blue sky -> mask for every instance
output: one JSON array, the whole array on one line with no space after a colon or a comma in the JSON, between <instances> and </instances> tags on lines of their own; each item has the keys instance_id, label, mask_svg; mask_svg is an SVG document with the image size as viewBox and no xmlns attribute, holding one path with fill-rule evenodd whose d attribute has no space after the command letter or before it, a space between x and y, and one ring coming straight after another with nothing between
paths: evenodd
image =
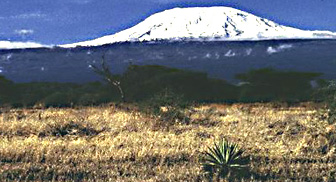
<instances>
[{"instance_id":1,"label":"blue sky","mask_svg":"<svg viewBox=\"0 0 336 182\"><path fill-rule=\"evenodd\" d=\"M150 15L163 10L178 7L211 6L227 6L237 8L274 21L281 24L309 30L325 30L336 31L336 0L0 0L0 40L23 41L30 41L39 42L45 44L60 44L77 42L95 38L114 33L130 27L140 22Z\"/></svg>"}]
</instances>

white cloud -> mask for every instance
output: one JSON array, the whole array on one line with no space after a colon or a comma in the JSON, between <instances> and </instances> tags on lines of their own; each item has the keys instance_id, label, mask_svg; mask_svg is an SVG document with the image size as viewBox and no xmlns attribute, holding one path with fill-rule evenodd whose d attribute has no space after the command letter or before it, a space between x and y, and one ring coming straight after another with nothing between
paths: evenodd
<instances>
[{"instance_id":1,"label":"white cloud","mask_svg":"<svg viewBox=\"0 0 336 182\"><path fill-rule=\"evenodd\" d=\"M15 33L23 36L26 35L33 34L34 32L34 30L28 29L22 29L20 30L15 30Z\"/></svg>"},{"instance_id":2,"label":"white cloud","mask_svg":"<svg viewBox=\"0 0 336 182\"><path fill-rule=\"evenodd\" d=\"M232 57L236 56L236 53L234 51L230 50L224 55L227 57Z\"/></svg>"},{"instance_id":3,"label":"white cloud","mask_svg":"<svg viewBox=\"0 0 336 182\"><path fill-rule=\"evenodd\" d=\"M39 12L33 12L35 13L30 13L22 14L18 15L10 16L10 18L17 19L24 19L37 18L41 18L46 17L46 15Z\"/></svg>"},{"instance_id":4,"label":"white cloud","mask_svg":"<svg viewBox=\"0 0 336 182\"><path fill-rule=\"evenodd\" d=\"M283 44L281 45L277 46L279 47L275 47L275 48L270 46L269 48L268 46L267 52L268 54L272 54L280 52L286 49L289 49L293 47L291 44Z\"/></svg>"},{"instance_id":5,"label":"white cloud","mask_svg":"<svg viewBox=\"0 0 336 182\"><path fill-rule=\"evenodd\" d=\"M246 54L247 56L251 55L251 54L253 50L252 48L248 48L247 50L246 48Z\"/></svg>"},{"instance_id":6,"label":"white cloud","mask_svg":"<svg viewBox=\"0 0 336 182\"><path fill-rule=\"evenodd\" d=\"M280 45L278 48L282 50L285 49L289 49L293 47L291 44L282 44L284 45Z\"/></svg>"},{"instance_id":7,"label":"white cloud","mask_svg":"<svg viewBox=\"0 0 336 182\"><path fill-rule=\"evenodd\" d=\"M167 3L172 3L181 2L181 0L150 0L157 3L164 3L162 4Z\"/></svg>"},{"instance_id":8,"label":"white cloud","mask_svg":"<svg viewBox=\"0 0 336 182\"><path fill-rule=\"evenodd\" d=\"M273 54L279 52L277 49L270 46L269 48L268 46L267 53L269 54Z\"/></svg>"},{"instance_id":9,"label":"white cloud","mask_svg":"<svg viewBox=\"0 0 336 182\"><path fill-rule=\"evenodd\" d=\"M5 56L6 58L6 60L10 60L12 58L13 54L9 54Z\"/></svg>"},{"instance_id":10,"label":"white cloud","mask_svg":"<svg viewBox=\"0 0 336 182\"><path fill-rule=\"evenodd\" d=\"M0 16L0 20L16 19L44 19L44 21L47 17L47 15L39 12L35 12L31 13L27 13L15 15L9 16Z\"/></svg>"},{"instance_id":11,"label":"white cloud","mask_svg":"<svg viewBox=\"0 0 336 182\"><path fill-rule=\"evenodd\" d=\"M87 4L92 2L95 0L71 0L70 2L78 4Z\"/></svg>"},{"instance_id":12,"label":"white cloud","mask_svg":"<svg viewBox=\"0 0 336 182\"><path fill-rule=\"evenodd\" d=\"M211 54L209 53L208 53L203 57L206 58L211 58Z\"/></svg>"}]
</instances>

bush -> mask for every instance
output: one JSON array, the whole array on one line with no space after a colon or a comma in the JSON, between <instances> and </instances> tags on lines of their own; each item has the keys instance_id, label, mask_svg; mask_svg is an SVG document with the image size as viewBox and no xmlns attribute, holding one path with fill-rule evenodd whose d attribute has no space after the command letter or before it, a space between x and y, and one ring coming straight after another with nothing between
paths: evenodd
<instances>
[{"instance_id":1,"label":"bush","mask_svg":"<svg viewBox=\"0 0 336 182\"><path fill-rule=\"evenodd\" d=\"M221 80L210 78L204 73L202 73L165 67L161 66L151 65L142 66L132 65L127 70L122 77L122 81L121 83L125 89L126 94L129 100L136 101L142 101L150 99L154 95L160 94L163 88L167 88L175 94L179 95L183 95L185 100L199 102L208 102L231 101L237 99L237 88L231 84L227 83L225 80Z\"/></svg>"},{"instance_id":2,"label":"bush","mask_svg":"<svg viewBox=\"0 0 336 182\"><path fill-rule=\"evenodd\" d=\"M151 98L143 102L140 102L140 106L141 110L149 114L152 114L160 117L161 120L169 123L180 122L188 124L189 122L189 116L188 118L185 112L186 108L190 105L183 98L183 96L176 94L170 90L169 89L165 89L162 91L155 95Z\"/></svg>"},{"instance_id":3,"label":"bush","mask_svg":"<svg viewBox=\"0 0 336 182\"><path fill-rule=\"evenodd\" d=\"M183 70L161 66L151 65L140 66L138 65L132 65L121 75L115 75L110 72L106 64L101 67L95 67L97 72L101 74L103 79L108 80L105 84L97 82L79 84L73 83L14 83L0 76L0 106L3 105L22 107L22 106L31 107L37 104L43 104L48 107L63 107L89 105L96 105L109 102L127 101L128 102L145 102L148 107L156 113L162 107L169 106L167 112L159 114L168 121L174 118L181 118L184 112L177 105L185 104L186 102L205 103L217 102L233 103L238 101L245 102L275 101L286 102L296 102L312 100L311 95L313 89L310 82L316 78L320 74L312 73L290 72L280 71L269 69L254 70L244 74L237 75L237 78L244 82L249 83L239 87L229 83L224 80L210 78L204 73ZM330 108L336 107L329 104ZM157 102L156 107L153 103Z\"/></svg>"},{"instance_id":4,"label":"bush","mask_svg":"<svg viewBox=\"0 0 336 182\"><path fill-rule=\"evenodd\" d=\"M9 80L2 76L0 76L0 106L5 104L6 103L15 103L16 101L17 95L15 87L15 84Z\"/></svg>"},{"instance_id":5,"label":"bush","mask_svg":"<svg viewBox=\"0 0 336 182\"><path fill-rule=\"evenodd\" d=\"M313 91L312 87L311 82L322 74L316 73L302 72L284 71L280 71L269 68L254 70L247 73L237 75L236 78L247 84L241 86L241 93L240 100L244 102L252 102L259 101L270 102L268 101L295 102L309 100Z\"/></svg>"},{"instance_id":6,"label":"bush","mask_svg":"<svg viewBox=\"0 0 336 182\"><path fill-rule=\"evenodd\" d=\"M43 103L44 103L46 107L68 107L72 106L74 102L69 98L71 98L69 94L60 92L56 92L52 94L44 99Z\"/></svg>"},{"instance_id":7,"label":"bush","mask_svg":"<svg viewBox=\"0 0 336 182\"><path fill-rule=\"evenodd\" d=\"M326 105L328 110L328 121L331 125L332 124L336 123L336 81L334 80L332 81L330 81L323 87L319 90L319 96Z\"/></svg>"}]
</instances>

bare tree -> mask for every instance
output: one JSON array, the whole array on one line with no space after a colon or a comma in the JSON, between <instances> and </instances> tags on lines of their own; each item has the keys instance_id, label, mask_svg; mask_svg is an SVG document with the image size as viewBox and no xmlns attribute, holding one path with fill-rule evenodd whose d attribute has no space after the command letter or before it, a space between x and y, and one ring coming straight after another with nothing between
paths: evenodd
<instances>
[{"instance_id":1,"label":"bare tree","mask_svg":"<svg viewBox=\"0 0 336 182\"><path fill-rule=\"evenodd\" d=\"M101 67L99 67L95 65L90 65L94 72L101 76L107 83L117 88L120 94L120 95L122 102L125 102L125 94L123 89L121 85L121 79L119 75L113 74L110 70L110 69L106 63L105 59L105 55L103 55L102 58Z\"/></svg>"}]
</instances>

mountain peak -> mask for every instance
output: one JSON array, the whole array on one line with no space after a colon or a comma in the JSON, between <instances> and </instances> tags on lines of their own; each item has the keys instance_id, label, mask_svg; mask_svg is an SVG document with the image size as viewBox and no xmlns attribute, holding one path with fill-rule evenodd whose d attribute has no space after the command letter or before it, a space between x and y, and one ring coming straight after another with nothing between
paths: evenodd
<instances>
[{"instance_id":1,"label":"mountain peak","mask_svg":"<svg viewBox=\"0 0 336 182\"><path fill-rule=\"evenodd\" d=\"M195 41L229 41L252 40L288 39L332 39L336 38L336 34L328 31L307 31L280 25L274 22L234 8L228 7L194 7L190 8L176 8L157 13L149 17L142 22L133 27L115 34L106 36L93 40L72 44L62 45L62 47L91 46L96 46L120 42L132 42L155 41L161 40L174 41L180 41L184 40Z\"/></svg>"}]
</instances>

